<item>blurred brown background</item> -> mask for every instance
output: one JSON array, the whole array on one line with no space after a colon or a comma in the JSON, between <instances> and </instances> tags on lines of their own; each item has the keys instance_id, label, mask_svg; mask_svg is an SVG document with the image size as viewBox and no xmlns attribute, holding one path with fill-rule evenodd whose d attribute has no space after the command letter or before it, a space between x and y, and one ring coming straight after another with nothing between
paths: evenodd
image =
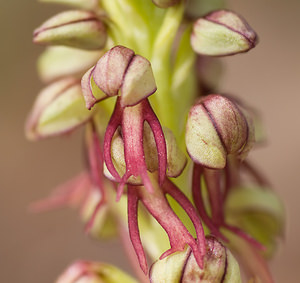
<instances>
[{"instance_id":1,"label":"blurred brown background","mask_svg":"<svg viewBox=\"0 0 300 283\"><path fill-rule=\"evenodd\" d=\"M30 42L33 29L61 8L39 3L33 0L25 1L1 1L0 6L1 61L0 66L1 113L0 126L1 131L0 146L1 159L0 200L0 282L51 283L70 262L79 258L93 259L115 263L116 255L120 266L128 268L122 250L116 240L105 243L96 242L84 236L81 225L76 212L67 209L39 215L30 215L27 211L27 205L33 201L47 195L54 186L76 174L81 168L81 137L80 133L65 139L54 139L37 143L30 143L25 140L23 127L24 121L36 95L42 86L38 79L35 67L35 61L43 48L35 46ZM224 59L226 69L221 84L222 90L239 96L262 113L268 139L267 146L259 148L250 156L272 181L275 189L282 197L286 205L287 217L287 226L285 239L271 265L277 282L299 282L300 227L299 226L300 198L299 184L300 136L299 131L300 113L299 109L300 99L298 88L300 77L299 50L300 0L230 0L228 6L244 16L260 36L260 44L250 53Z\"/></svg>"}]
</instances>

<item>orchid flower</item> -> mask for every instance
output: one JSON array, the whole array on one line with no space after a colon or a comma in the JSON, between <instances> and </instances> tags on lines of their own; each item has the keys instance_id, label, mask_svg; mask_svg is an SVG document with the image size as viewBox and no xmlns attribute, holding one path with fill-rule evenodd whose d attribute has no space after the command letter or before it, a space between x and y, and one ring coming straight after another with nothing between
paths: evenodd
<instances>
[{"instance_id":1,"label":"orchid flower","mask_svg":"<svg viewBox=\"0 0 300 283\"><path fill-rule=\"evenodd\" d=\"M284 210L281 202L274 192L268 189L269 183L248 159L248 155L254 146L256 122L249 107L228 95L220 95L218 82L220 66L217 57L246 53L258 44L258 36L243 17L232 11L225 10L223 0L152 0L41 0L45 2L67 5L74 8L53 16L34 31L33 38L34 43L48 46L37 62L41 79L48 84L39 94L29 115L25 129L27 137L32 140L68 135L80 128L84 128L84 146L85 168L77 177L58 187L50 197L32 204L31 211L42 211L63 206L78 205L85 224L85 231L99 239L118 234L139 282L178 282L242 282L241 272L247 279L270 283L274 282L265 259L273 254L284 225ZM132 278L111 265L81 260L71 265L58 279L57 283L102 282L137 282ZM244 178L244 174L251 180L250 185Z\"/></svg>"}]
</instances>

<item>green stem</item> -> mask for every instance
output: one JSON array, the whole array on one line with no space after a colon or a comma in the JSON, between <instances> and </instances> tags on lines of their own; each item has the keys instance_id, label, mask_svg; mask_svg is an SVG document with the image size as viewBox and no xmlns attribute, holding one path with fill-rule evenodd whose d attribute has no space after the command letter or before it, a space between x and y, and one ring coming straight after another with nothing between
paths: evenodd
<instances>
[{"instance_id":1,"label":"green stem","mask_svg":"<svg viewBox=\"0 0 300 283\"><path fill-rule=\"evenodd\" d=\"M177 5L168 9L166 13L161 27L156 37L153 47L153 52L151 58L152 66L158 90L156 94L151 97L151 101L158 116L163 124L172 130L176 129L176 124L173 118L175 114L176 108L170 92L171 88L170 89L172 74L171 52L173 44L182 19L184 10L184 4Z\"/></svg>"}]
</instances>

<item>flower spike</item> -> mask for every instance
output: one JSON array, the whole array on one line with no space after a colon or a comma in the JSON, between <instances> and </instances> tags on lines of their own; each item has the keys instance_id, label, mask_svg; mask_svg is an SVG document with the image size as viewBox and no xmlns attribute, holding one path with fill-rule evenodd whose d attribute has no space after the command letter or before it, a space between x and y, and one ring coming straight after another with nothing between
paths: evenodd
<instances>
[{"instance_id":1,"label":"flower spike","mask_svg":"<svg viewBox=\"0 0 300 283\"><path fill-rule=\"evenodd\" d=\"M255 47L258 41L256 33L239 14L225 9L224 0L39 0L48 3L55 3L75 8L53 16L34 31L33 42L48 47L38 60L39 76L48 86L40 92L27 121L25 130L28 138L34 140L71 133L81 126L85 127L84 152L86 170L75 178L59 187L50 197L31 206L35 212L65 206L76 205L85 224L85 232L96 238L110 237L119 234L126 254L140 282L147 283L209 282L218 283L241 283L239 267L228 248L244 267L243 274L249 282L273 282L265 260L274 252L277 238L283 235L284 213L282 204L273 192L265 188L268 184L257 168L251 165L246 159L256 140L261 141L263 134L254 132L254 125L260 130L260 124L251 109L232 97L213 94L218 88L220 69L217 57L244 53ZM80 260L71 265L58 279L57 283L136 283L136 281L112 266L107 264ZM188 163L188 155L194 164L182 172ZM188 113L186 130L183 127ZM254 186L243 181L254 181ZM148 269L150 261L155 263ZM187 153L182 151L185 144Z\"/></svg>"}]
</instances>

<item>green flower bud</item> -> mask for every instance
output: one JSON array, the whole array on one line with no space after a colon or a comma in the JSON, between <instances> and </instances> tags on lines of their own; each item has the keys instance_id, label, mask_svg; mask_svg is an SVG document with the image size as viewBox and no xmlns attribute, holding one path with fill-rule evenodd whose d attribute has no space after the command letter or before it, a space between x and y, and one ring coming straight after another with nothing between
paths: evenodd
<instances>
[{"instance_id":1,"label":"green flower bud","mask_svg":"<svg viewBox=\"0 0 300 283\"><path fill-rule=\"evenodd\" d=\"M51 18L34 31L33 39L34 43L49 45L63 45L83 49L93 50L94 49L100 49L104 47L107 39L106 29L104 25L97 17L94 13L86 11L76 10L72 10L60 13Z\"/></svg>"},{"instance_id":2,"label":"green flower bud","mask_svg":"<svg viewBox=\"0 0 300 283\"><path fill-rule=\"evenodd\" d=\"M161 8L167 8L175 5L179 3L182 0L152 0L153 3L157 6Z\"/></svg>"},{"instance_id":3,"label":"green flower bud","mask_svg":"<svg viewBox=\"0 0 300 283\"><path fill-rule=\"evenodd\" d=\"M204 258L204 268L200 269L190 248L186 248L183 252L177 252L161 260L156 261L152 266L150 272L150 279L152 283L177 283L181 282L185 283L192 282L201 282L216 283L220 282L233 283L237 283L241 282L239 266L235 259L229 250L213 237L207 237L206 250L206 254Z\"/></svg>"},{"instance_id":4,"label":"green flower bud","mask_svg":"<svg viewBox=\"0 0 300 283\"><path fill-rule=\"evenodd\" d=\"M226 163L226 158L228 154L240 155L244 158L250 149L253 143L254 131L251 122L250 117L246 118L236 103L225 97L218 95L210 95L201 99L198 104L191 108L188 119L186 129L186 144L188 152L192 159L197 163L201 164L206 167L218 169L224 168Z\"/></svg>"},{"instance_id":5,"label":"green flower bud","mask_svg":"<svg viewBox=\"0 0 300 283\"><path fill-rule=\"evenodd\" d=\"M80 8L87 9L91 9L96 8L98 4L98 0L38 0L41 2L50 3L67 5Z\"/></svg>"},{"instance_id":6,"label":"green flower bud","mask_svg":"<svg viewBox=\"0 0 300 283\"><path fill-rule=\"evenodd\" d=\"M122 271L115 267L111 265L105 263L101 263L81 260L74 263L66 269L62 275L57 279L56 283L121 283L119 282L126 283L136 283L138 282Z\"/></svg>"},{"instance_id":7,"label":"green flower bud","mask_svg":"<svg viewBox=\"0 0 300 283\"><path fill-rule=\"evenodd\" d=\"M230 11L220 10L211 13L202 18L198 19L194 24L193 28L193 32L191 36L191 45L195 52L199 54L213 56L220 56L231 55L243 52L246 52L253 48L257 43L257 35L242 17Z\"/></svg>"},{"instance_id":8,"label":"green flower bud","mask_svg":"<svg viewBox=\"0 0 300 283\"><path fill-rule=\"evenodd\" d=\"M89 51L72 48L61 46L53 46L46 49L39 58L38 63L38 71L41 78L44 82L50 82L66 76L75 76L81 77L87 69L91 68L99 58L103 55L103 51Z\"/></svg>"},{"instance_id":9,"label":"green flower bud","mask_svg":"<svg viewBox=\"0 0 300 283\"><path fill-rule=\"evenodd\" d=\"M285 214L283 204L277 195L272 191L265 188L251 186L253 187L240 187L231 191L228 196L225 209L227 222L240 228L263 244L266 249L264 253L266 257L270 257L274 252L276 248L277 238L282 235L284 228L284 224Z\"/></svg>"},{"instance_id":10,"label":"green flower bud","mask_svg":"<svg viewBox=\"0 0 300 283\"><path fill-rule=\"evenodd\" d=\"M117 235L117 227L115 219L110 211L109 204L104 202L98 210L94 220L92 226L88 232L95 238L99 239L100 238L108 238ZM82 205L80 209L81 219L82 217L83 222L88 223L92 216L98 204L103 197L98 187L94 187L87 196ZM105 186L110 186L109 182L105 182Z\"/></svg>"},{"instance_id":11,"label":"green flower bud","mask_svg":"<svg viewBox=\"0 0 300 283\"><path fill-rule=\"evenodd\" d=\"M73 78L66 78L50 85L40 92L35 102L26 124L26 134L29 139L34 140L50 136L54 136L70 132L91 118L94 112L86 109L79 81Z\"/></svg>"}]
</instances>

